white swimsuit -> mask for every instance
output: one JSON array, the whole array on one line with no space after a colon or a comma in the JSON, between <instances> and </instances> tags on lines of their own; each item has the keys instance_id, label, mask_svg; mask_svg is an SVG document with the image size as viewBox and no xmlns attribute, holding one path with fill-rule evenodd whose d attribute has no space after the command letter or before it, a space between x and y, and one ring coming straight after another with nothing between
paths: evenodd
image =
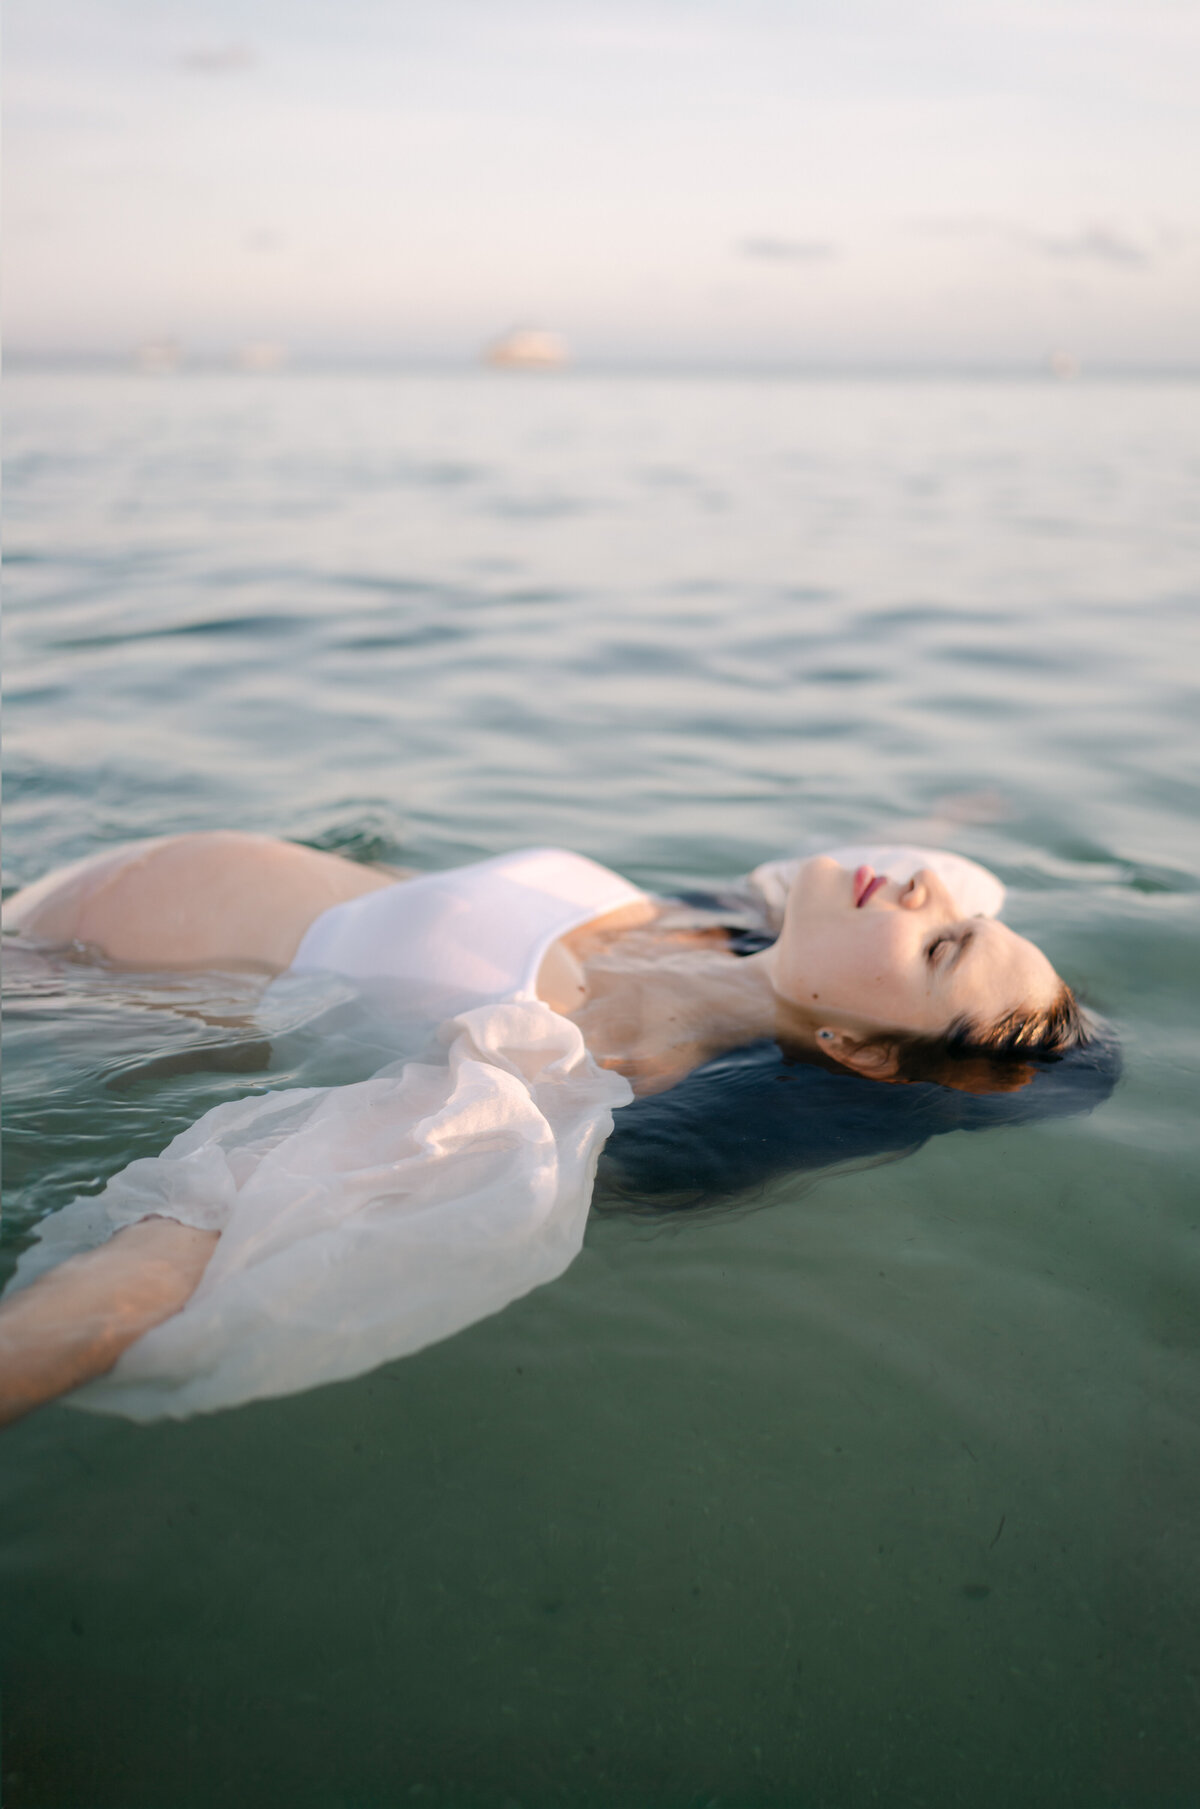
<instances>
[{"instance_id":1,"label":"white swimsuit","mask_svg":"<svg viewBox=\"0 0 1200 1809\"><path fill-rule=\"evenodd\" d=\"M535 999L537 974L550 945L573 929L617 909L646 900L647 895L611 871L582 856L559 849L534 848L402 881L328 909L309 927L291 964L291 972L333 972L364 983L386 979L425 993L435 988L461 996L460 1010L470 1004Z\"/></svg>"}]
</instances>

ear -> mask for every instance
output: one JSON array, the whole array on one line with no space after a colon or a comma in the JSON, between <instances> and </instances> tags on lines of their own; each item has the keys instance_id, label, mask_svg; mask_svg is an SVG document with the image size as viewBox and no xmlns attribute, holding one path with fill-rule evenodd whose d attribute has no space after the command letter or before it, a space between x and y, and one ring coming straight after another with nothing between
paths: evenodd
<instances>
[{"instance_id":1,"label":"ear","mask_svg":"<svg viewBox=\"0 0 1200 1809\"><path fill-rule=\"evenodd\" d=\"M881 1080L896 1079L899 1069L898 1057L892 1045L883 1041L860 1040L843 1030L830 1027L823 1027L816 1032L818 1050L838 1064L866 1078Z\"/></svg>"}]
</instances>

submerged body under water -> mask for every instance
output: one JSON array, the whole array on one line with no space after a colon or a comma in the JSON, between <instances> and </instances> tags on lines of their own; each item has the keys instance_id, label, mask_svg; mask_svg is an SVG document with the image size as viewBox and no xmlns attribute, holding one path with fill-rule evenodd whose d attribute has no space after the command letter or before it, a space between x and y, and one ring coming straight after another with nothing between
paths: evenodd
<instances>
[{"instance_id":1,"label":"submerged body under water","mask_svg":"<svg viewBox=\"0 0 1200 1809\"><path fill-rule=\"evenodd\" d=\"M51 1408L7 1434L6 1800L42 1805L171 1803L838 1802L1182 1805L1200 1789L1194 1689L1197 1612L1194 1290L1197 849L1194 720L1199 433L1187 385L358 378L13 377L8 392L6 886L117 840L229 825L424 869L547 841L578 848L660 894L715 885L797 845L929 830L997 870L1010 887L1009 917L1120 1031L1126 1080L1093 1116L935 1139L908 1159L843 1175L776 1174L721 1209L665 1217L615 1178L566 1277L446 1344L356 1381L179 1425L136 1427ZM264 1085L329 1085L379 1066L353 1008L299 989L265 1011L254 975L123 974L76 953L9 952L4 1276L40 1219L225 1101ZM686 1186L706 1112L652 1148L658 1174Z\"/></svg>"}]
</instances>

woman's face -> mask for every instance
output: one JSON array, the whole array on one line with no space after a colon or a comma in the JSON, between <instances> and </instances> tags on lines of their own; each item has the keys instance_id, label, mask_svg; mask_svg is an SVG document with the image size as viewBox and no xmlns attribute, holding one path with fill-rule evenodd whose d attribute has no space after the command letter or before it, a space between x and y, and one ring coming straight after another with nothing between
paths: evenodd
<instances>
[{"instance_id":1,"label":"woman's face","mask_svg":"<svg viewBox=\"0 0 1200 1809\"><path fill-rule=\"evenodd\" d=\"M790 890L782 931L773 951L772 979L778 993L807 1013L897 1030L938 1035L963 1016L981 1027L995 1023L1010 1011L1049 1005L1062 985L1049 961L1034 945L994 919L961 917L944 883L928 868L901 884L864 867L852 872L824 855L803 864Z\"/></svg>"}]
</instances>

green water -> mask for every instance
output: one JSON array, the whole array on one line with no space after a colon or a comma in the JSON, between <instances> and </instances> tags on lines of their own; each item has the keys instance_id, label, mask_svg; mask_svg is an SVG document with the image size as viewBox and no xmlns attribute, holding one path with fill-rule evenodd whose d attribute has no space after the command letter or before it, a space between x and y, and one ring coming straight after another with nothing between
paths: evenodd
<instances>
[{"instance_id":1,"label":"green water","mask_svg":"<svg viewBox=\"0 0 1200 1809\"><path fill-rule=\"evenodd\" d=\"M51 1407L3 1437L5 1809L372 1809L635 1804L1189 1809L1200 1798L1197 1275L1197 732L1200 392L1184 384L329 377L142 379L18 375L7 382L6 886L110 842L172 829L236 825L427 868L533 842L564 842L656 888L732 875L807 838L895 833L935 816L1012 887L1010 915L1119 1030L1127 1067L1120 1089L1093 1116L935 1141L904 1161L806 1186L784 1179L741 1209L678 1222L598 1213L567 1277L446 1344L356 1381L203 1419L144 1427ZM5 1275L41 1217L254 1081L262 1038L249 982L118 977L75 960L8 953ZM313 1079L323 1057L300 1036L276 1056L282 1079ZM230 1020L214 1039L193 1011Z\"/></svg>"}]
</instances>

